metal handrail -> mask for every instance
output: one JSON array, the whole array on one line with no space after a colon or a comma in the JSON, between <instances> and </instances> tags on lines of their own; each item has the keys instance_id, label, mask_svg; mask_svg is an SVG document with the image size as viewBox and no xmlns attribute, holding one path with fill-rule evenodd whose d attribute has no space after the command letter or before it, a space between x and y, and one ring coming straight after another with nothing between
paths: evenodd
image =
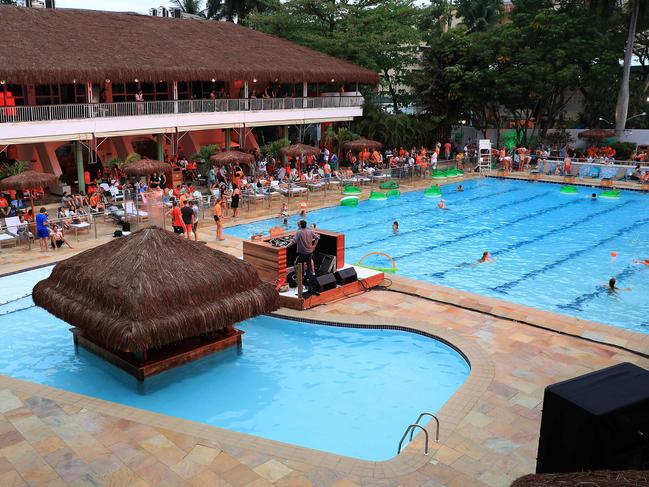
<instances>
[{"instance_id":1,"label":"metal handrail","mask_svg":"<svg viewBox=\"0 0 649 487\"><path fill-rule=\"evenodd\" d=\"M435 441L439 442L439 436L440 424L439 420L434 414L426 412L422 412L419 416L414 424L415 424L419 425L420 420L425 416L429 416L435 420L436 424L436 436ZM408 441L412 441L414 430L411 430L410 440Z\"/></svg>"},{"instance_id":2,"label":"metal handrail","mask_svg":"<svg viewBox=\"0 0 649 487\"><path fill-rule=\"evenodd\" d=\"M416 428L420 428L424 432L426 441L425 446L425 454L428 455L428 448L429 438L427 430L419 424L415 424L413 423L408 426L401 439L399 443L397 455L401 452L403 442L409 432L411 432Z\"/></svg>"},{"instance_id":3,"label":"metal handrail","mask_svg":"<svg viewBox=\"0 0 649 487\"><path fill-rule=\"evenodd\" d=\"M165 100L136 102L98 103L55 105L23 106L0 107L0 123L13 123L81 119L99 119L103 118L179 114L227 112L308 109L362 107L365 99L360 95L352 96L329 96L298 98L265 98L231 99Z\"/></svg>"}]
</instances>

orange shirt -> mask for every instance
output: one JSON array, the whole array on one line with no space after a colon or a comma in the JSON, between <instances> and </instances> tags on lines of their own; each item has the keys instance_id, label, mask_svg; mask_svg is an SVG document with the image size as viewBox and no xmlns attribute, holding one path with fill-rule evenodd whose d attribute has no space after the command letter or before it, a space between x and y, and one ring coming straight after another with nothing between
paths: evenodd
<instances>
[{"instance_id":1,"label":"orange shirt","mask_svg":"<svg viewBox=\"0 0 649 487\"><path fill-rule=\"evenodd\" d=\"M99 201L98 195L94 194L89 198L89 203L91 207L95 207L98 205Z\"/></svg>"},{"instance_id":2,"label":"orange shirt","mask_svg":"<svg viewBox=\"0 0 649 487\"><path fill-rule=\"evenodd\" d=\"M0 208L4 208L9 206L7 199L3 197L0 197Z\"/></svg>"},{"instance_id":3,"label":"orange shirt","mask_svg":"<svg viewBox=\"0 0 649 487\"><path fill-rule=\"evenodd\" d=\"M180 207L176 206L177 207L173 207L171 215L172 215L172 222L173 226L181 227L184 226L182 219L182 215L181 212Z\"/></svg>"}]
</instances>

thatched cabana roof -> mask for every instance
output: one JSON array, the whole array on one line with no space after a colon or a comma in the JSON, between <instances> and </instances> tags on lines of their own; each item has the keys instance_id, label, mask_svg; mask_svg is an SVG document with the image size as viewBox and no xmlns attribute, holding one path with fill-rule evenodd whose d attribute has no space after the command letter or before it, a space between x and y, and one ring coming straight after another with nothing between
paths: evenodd
<instances>
[{"instance_id":1,"label":"thatched cabana roof","mask_svg":"<svg viewBox=\"0 0 649 487\"><path fill-rule=\"evenodd\" d=\"M511 487L554 487L558 486L565 487L602 487L633 486L638 487L642 486L649 487L649 471L639 471L635 470L623 471L615 471L601 470L603 471L547 474L529 474L518 479L511 484Z\"/></svg>"},{"instance_id":2,"label":"thatched cabana roof","mask_svg":"<svg viewBox=\"0 0 649 487\"><path fill-rule=\"evenodd\" d=\"M345 149L356 150L361 150L365 148L372 150L375 149L382 149L382 143L380 142L363 138L360 138L355 140L349 141L344 143L343 146Z\"/></svg>"},{"instance_id":3,"label":"thatched cabana roof","mask_svg":"<svg viewBox=\"0 0 649 487\"><path fill-rule=\"evenodd\" d=\"M260 280L255 269L248 263L222 252L156 227L150 227L86 251L57 264L48 278L38 283L33 290L33 301L56 316L82 330L84 334L108 349L118 351L146 351L193 337L211 333L254 316L276 310L279 306L279 296L273 285Z\"/></svg>"},{"instance_id":4,"label":"thatched cabana roof","mask_svg":"<svg viewBox=\"0 0 649 487\"><path fill-rule=\"evenodd\" d=\"M43 173L31 170L27 170L14 176L11 176L0 180L0 190L12 189L17 190L27 190L42 187L48 187L56 183L58 177L53 174Z\"/></svg>"},{"instance_id":5,"label":"thatched cabana roof","mask_svg":"<svg viewBox=\"0 0 649 487\"><path fill-rule=\"evenodd\" d=\"M612 137L616 134L613 130L601 129L589 129L578 133L578 138L595 139L602 139Z\"/></svg>"},{"instance_id":6,"label":"thatched cabana roof","mask_svg":"<svg viewBox=\"0 0 649 487\"><path fill-rule=\"evenodd\" d=\"M0 50L0 78L10 83L34 84L55 82L70 83L74 80L100 82L105 80L131 82L135 79L148 81L217 80L226 81L243 80L276 81L281 83L342 81L378 84L378 74L350 63L231 22L156 17L137 14L68 9L41 9L0 6L0 17L4 39L12 39L11 48Z\"/></svg>"},{"instance_id":7,"label":"thatched cabana roof","mask_svg":"<svg viewBox=\"0 0 649 487\"><path fill-rule=\"evenodd\" d=\"M255 161L255 157L251 154L234 150L227 152L220 152L211 156L210 158L211 162L218 164L253 164Z\"/></svg>"},{"instance_id":8,"label":"thatched cabana roof","mask_svg":"<svg viewBox=\"0 0 649 487\"><path fill-rule=\"evenodd\" d=\"M321 153L319 148L304 144L294 144L280 149L280 154L290 157L299 157L311 155L316 156Z\"/></svg>"},{"instance_id":9,"label":"thatched cabana roof","mask_svg":"<svg viewBox=\"0 0 649 487\"><path fill-rule=\"evenodd\" d=\"M154 173L160 173L171 172L172 168L170 164L160 161L148 159L142 159L126 164L121 170L128 176L146 176L151 175Z\"/></svg>"}]
</instances>

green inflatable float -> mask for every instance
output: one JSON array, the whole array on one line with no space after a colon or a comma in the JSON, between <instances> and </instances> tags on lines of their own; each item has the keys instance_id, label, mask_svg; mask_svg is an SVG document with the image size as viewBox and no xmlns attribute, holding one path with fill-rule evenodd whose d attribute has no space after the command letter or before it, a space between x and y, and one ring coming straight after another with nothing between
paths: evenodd
<instances>
[{"instance_id":1,"label":"green inflatable float","mask_svg":"<svg viewBox=\"0 0 649 487\"><path fill-rule=\"evenodd\" d=\"M397 189L393 189L388 191L387 191L386 195L388 196L386 197L400 197L401 194L399 190Z\"/></svg>"},{"instance_id":2,"label":"green inflatable float","mask_svg":"<svg viewBox=\"0 0 649 487\"><path fill-rule=\"evenodd\" d=\"M455 168L451 168L451 169L446 170L447 177L458 177L463 176L464 172L460 170Z\"/></svg>"},{"instance_id":3,"label":"green inflatable float","mask_svg":"<svg viewBox=\"0 0 649 487\"><path fill-rule=\"evenodd\" d=\"M395 273L398 269L394 260L389 255L382 252L378 252L374 251L376 252L371 252L362 257L358 262L353 265L381 272ZM363 260L370 255L377 255L382 256L388 259L393 267L382 267L363 264Z\"/></svg>"},{"instance_id":4,"label":"green inflatable float","mask_svg":"<svg viewBox=\"0 0 649 487\"><path fill-rule=\"evenodd\" d=\"M444 170L437 170L432 172L432 179L446 179L448 176L446 171Z\"/></svg>"},{"instance_id":5,"label":"green inflatable float","mask_svg":"<svg viewBox=\"0 0 649 487\"><path fill-rule=\"evenodd\" d=\"M427 197L434 198L438 198L442 196L441 190L439 187L435 186L430 186L432 187L428 188L424 191L424 196Z\"/></svg>"},{"instance_id":6,"label":"green inflatable float","mask_svg":"<svg viewBox=\"0 0 649 487\"><path fill-rule=\"evenodd\" d=\"M560 192L561 193L563 194L574 195L578 194L578 190L577 187L570 185L565 185L561 187Z\"/></svg>"},{"instance_id":7,"label":"green inflatable float","mask_svg":"<svg viewBox=\"0 0 649 487\"><path fill-rule=\"evenodd\" d=\"M382 189L389 189L387 190L397 189L400 187L399 183L394 181L387 181L380 183L379 188Z\"/></svg>"},{"instance_id":8,"label":"green inflatable float","mask_svg":"<svg viewBox=\"0 0 649 487\"><path fill-rule=\"evenodd\" d=\"M358 205L359 201L359 197L357 196L345 196L347 197L343 197L340 201L340 206L355 207Z\"/></svg>"},{"instance_id":9,"label":"green inflatable float","mask_svg":"<svg viewBox=\"0 0 649 487\"><path fill-rule=\"evenodd\" d=\"M600 198L611 199L619 199L620 195L620 190L618 189L614 189L612 190L611 190L600 193Z\"/></svg>"},{"instance_id":10,"label":"green inflatable float","mask_svg":"<svg viewBox=\"0 0 649 487\"><path fill-rule=\"evenodd\" d=\"M343 194L346 195L357 195L362 193L362 191L360 188L353 186L345 186L343 189Z\"/></svg>"},{"instance_id":11,"label":"green inflatable float","mask_svg":"<svg viewBox=\"0 0 649 487\"><path fill-rule=\"evenodd\" d=\"M385 193L377 191L371 191L369 198L369 200L379 201L387 199L387 195Z\"/></svg>"}]
</instances>

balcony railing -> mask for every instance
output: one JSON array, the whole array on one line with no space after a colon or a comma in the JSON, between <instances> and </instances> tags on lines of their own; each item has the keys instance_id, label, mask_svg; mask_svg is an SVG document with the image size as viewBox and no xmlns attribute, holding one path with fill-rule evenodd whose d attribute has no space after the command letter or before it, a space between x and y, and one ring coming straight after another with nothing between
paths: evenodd
<instances>
[{"instance_id":1,"label":"balcony railing","mask_svg":"<svg viewBox=\"0 0 649 487\"><path fill-rule=\"evenodd\" d=\"M0 107L0 123L11 123L103 118L108 117L120 117L204 113L306 109L363 107L364 98L358 94L352 96L327 96L307 98L266 98L252 99L180 100L83 104L30 106Z\"/></svg>"}]
</instances>

